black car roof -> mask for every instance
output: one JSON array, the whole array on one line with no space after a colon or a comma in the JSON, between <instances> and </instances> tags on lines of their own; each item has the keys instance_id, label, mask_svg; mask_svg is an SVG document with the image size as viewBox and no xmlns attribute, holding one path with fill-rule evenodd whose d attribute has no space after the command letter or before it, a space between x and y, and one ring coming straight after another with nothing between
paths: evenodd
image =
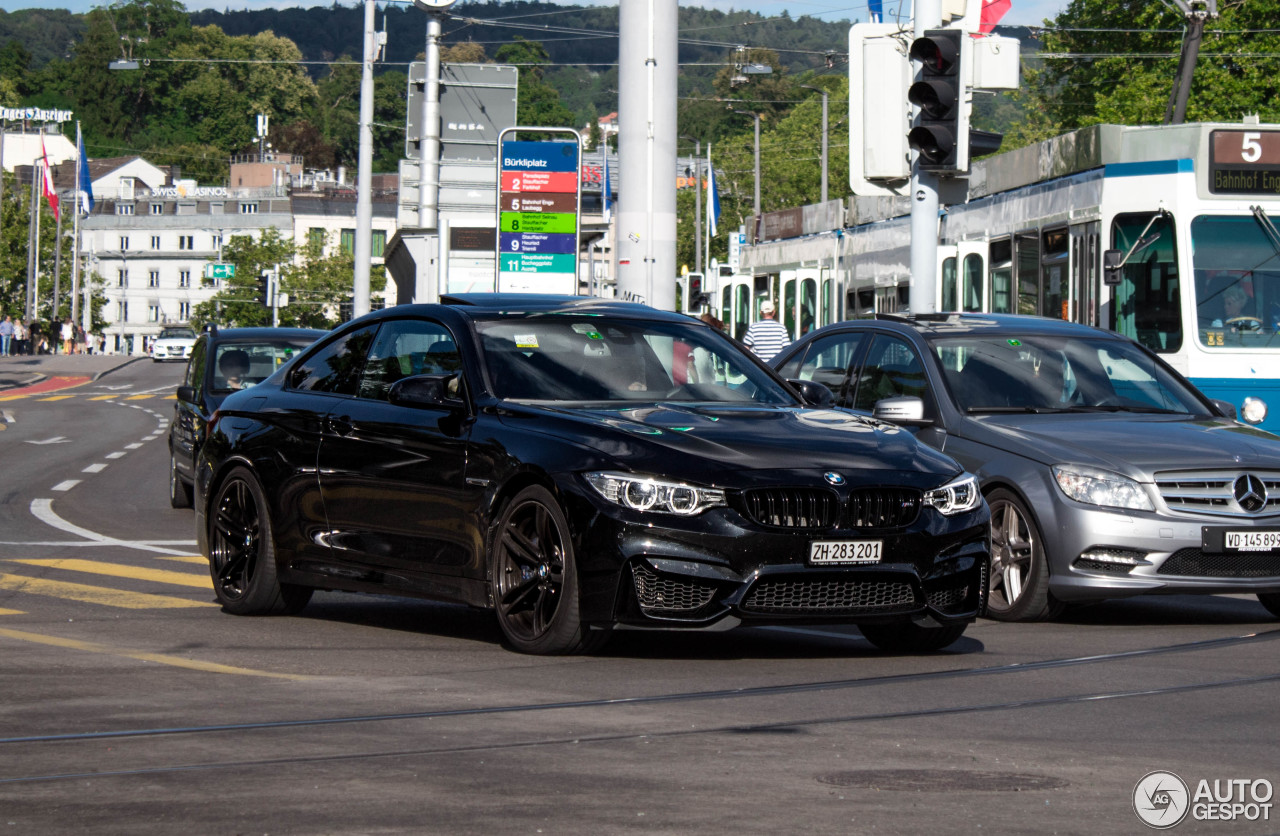
<instances>
[{"instance_id":1,"label":"black car roof","mask_svg":"<svg viewBox=\"0 0 1280 836\"><path fill-rule=\"evenodd\" d=\"M481 318L487 315L498 314L504 315L586 313L594 315L609 314L628 317L685 322L697 321L684 315L655 309L642 304L598 297L543 294L477 293L473 294L450 294L441 297L439 305L421 304L399 305L376 313L393 316L398 313L427 314L443 306L469 318Z\"/></svg>"},{"instance_id":2,"label":"black car roof","mask_svg":"<svg viewBox=\"0 0 1280 836\"><path fill-rule=\"evenodd\" d=\"M964 313L932 313L911 315L877 314L875 321L881 323L896 323L931 337L966 334L973 335L991 334L996 335L1016 333L1020 335L1080 336L1102 337L1113 339L1124 339L1116 333L1086 325L1048 317L1018 314ZM866 320L853 320L842 324L848 325L852 322L866 322Z\"/></svg>"}]
</instances>

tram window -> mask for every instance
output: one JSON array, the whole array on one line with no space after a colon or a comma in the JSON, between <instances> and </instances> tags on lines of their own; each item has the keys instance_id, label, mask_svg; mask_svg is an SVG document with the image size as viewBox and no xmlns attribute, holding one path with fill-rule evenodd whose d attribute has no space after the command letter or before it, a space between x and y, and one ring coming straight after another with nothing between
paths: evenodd
<instances>
[{"instance_id":1,"label":"tram window","mask_svg":"<svg viewBox=\"0 0 1280 836\"><path fill-rule=\"evenodd\" d=\"M1017 279L1017 313L1034 315L1041 313L1040 302L1040 276L1039 237L1036 232L1018 234L1015 238Z\"/></svg>"},{"instance_id":2,"label":"tram window","mask_svg":"<svg viewBox=\"0 0 1280 836\"><path fill-rule=\"evenodd\" d=\"M981 255L976 253L969 253L964 257L962 290L963 310L967 312L980 312L983 308L983 261Z\"/></svg>"},{"instance_id":3,"label":"tram window","mask_svg":"<svg viewBox=\"0 0 1280 836\"><path fill-rule=\"evenodd\" d=\"M1174 353L1182 347L1183 335L1174 219L1171 215L1153 216L1151 212L1118 215L1112 224L1112 246L1126 253L1133 251L1123 269L1121 283L1116 287L1110 327L1159 353ZM1135 247L1141 237L1143 243Z\"/></svg>"},{"instance_id":4,"label":"tram window","mask_svg":"<svg viewBox=\"0 0 1280 836\"><path fill-rule=\"evenodd\" d=\"M833 321L831 309L832 297L832 280L828 279L824 279L822 283L822 291L820 299L820 317L819 326L829 324Z\"/></svg>"},{"instance_id":5,"label":"tram window","mask_svg":"<svg viewBox=\"0 0 1280 836\"><path fill-rule=\"evenodd\" d=\"M1069 320L1068 279L1067 273L1069 250L1069 236L1066 227L1044 231L1043 236L1042 275L1043 301L1042 312L1045 316L1059 318L1065 320Z\"/></svg>"},{"instance_id":6,"label":"tram window","mask_svg":"<svg viewBox=\"0 0 1280 836\"><path fill-rule=\"evenodd\" d=\"M991 309L992 313L1010 313L1014 312L1013 301L1013 291L1012 242L1010 238L990 242Z\"/></svg>"},{"instance_id":7,"label":"tram window","mask_svg":"<svg viewBox=\"0 0 1280 836\"><path fill-rule=\"evenodd\" d=\"M788 279L783 284L783 313L782 322L787 331L793 338L797 336L796 325L796 279Z\"/></svg>"},{"instance_id":8,"label":"tram window","mask_svg":"<svg viewBox=\"0 0 1280 836\"><path fill-rule=\"evenodd\" d=\"M1205 347L1264 347L1270 354L1280 349L1280 271L1280 256L1255 217L1201 216L1193 219L1191 226L1194 274L1194 291L1198 321L1197 337Z\"/></svg>"},{"instance_id":9,"label":"tram window","mask_svg":"<svg viewBox=\"0 0 1280 836\"><path fill-rule=\"evenodd\" d=\"M810 278L801 280L800 289L800 305L799 309L800 327L799 335L804 335L815 328L815 313L817 305L817 280Z\"/></svg>"},{"instance_id":10,"label":"tram window","mask_svg":"<svg viewBox=\"0 0 1280 836\"><path fill-rule=\"evenodd\" d=\"M736 285L736 294L732 320L733 326L733 336L740 341L745 335L746 331L749 326L751 317L751 289L744 283Z\"/></svg>"},{"instance_id":11,"label":"tram window","mask_svg":"<svg viewBox=\"0 0 1280 836\"><path fill-rule=\"evenodd\" d=\"M770 290L770 276L767 274L757 274L753 276L754 292L757 296L767 295Z\"/></svg>"},{"instance_id":12,"label":"tram window","mask_svg":"<svg viewBox=\"0 0 1280 836\"><path fill-rule=\"evenodd\" d=\"M732 287L724 287L721 293L721 314L720 318L722 322L732 322Z\"/></svg>"},{"instance_id":13,"label":"tram window","mask_svg":"<svg viewBox=\"0 0 1280 836\"><path fill-rule=\"evenodd\" d=\"M957 284L957 258L953 256L943 260L941 271L941 312L952 312L959 310L957 298L958 291Z\"/></svg>"}]
</instances>

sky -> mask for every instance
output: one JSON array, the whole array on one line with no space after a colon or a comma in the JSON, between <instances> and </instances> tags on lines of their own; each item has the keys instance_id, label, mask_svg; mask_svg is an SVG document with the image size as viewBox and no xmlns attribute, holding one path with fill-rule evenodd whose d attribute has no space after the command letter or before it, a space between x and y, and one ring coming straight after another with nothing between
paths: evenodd
<instances>
[{"instance_id":1,"label":"sky","mask_svg":"<svg viewBox=\"0 0 1280 836\"><path fill-rule=\"evenodd\" d=\"M785 11L793 17L808 15L825 20L866 20L867 2L857 0L693 0L685 4L725 11L732 9L753 11L766 16L773 16ZM1052 18L1067 4L1068 0L1013 0L1011 9L1001 22L1010 25L1041 25L1046 18ZM183 0L188 12L208 9L231 10L281 8L331 4L315 0ZM8 11L29 8L64 8L76 13L85 13L96 7L108 5L108 0L3 0L2 7ZM892 12L900 4L909 8L909 0L882 0L886 19L893 17ZM352 0L339 0L340 5L348 5Z\"/></svg>"}]
</instances>

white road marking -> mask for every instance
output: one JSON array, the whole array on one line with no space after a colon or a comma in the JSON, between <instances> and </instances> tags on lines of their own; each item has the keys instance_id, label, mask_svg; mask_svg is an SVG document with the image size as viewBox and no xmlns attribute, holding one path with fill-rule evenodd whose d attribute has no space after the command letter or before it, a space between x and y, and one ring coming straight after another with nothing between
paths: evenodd
<instances>
[{"instance_id":1,"label":"white road marking","mask_svg":"<svg viewBox=\"0 0 1280 836\"><path fill-rule=\"evenodd\" d=\"M27 440L26 443L37 445L44 445L60 443L66 443L71 440L61 436L57 436L46 440Z\"/></svg>"},{"instance_id":2,"label":"white road marking","mask_svg":"<svg viewBox=\"0 0 1280 836\"><path fill-rule=\"evenodd\" d=\"M15 423L15 419L8 410L1 410L0 415L6 423Z\"/></svg>"},{"instance_id":3,"label":"white road marking","mask_svg":"<svg viewBox=\"0 0 1280 836\"><path fill-rule=\"evenodd\" d=\"M80 483L80 480L67 480L57 484L50 490L63 492L68 491Z\"/></svg>"},{"instance_id":4,"label":"white road marking","mask_svg":"<svg viewBox=\"0 0 1280 836\"><path fill-rule=\"evenodd\" d=\"M133 443L126 446L125 447L126 450L132 450L140 448L143 446L142 443Z\"/></svg>"},{"instance_id":5,"label":"white road marking","mask_svg":"<svg viewBox=\"0 0 1280 836\"><path fill-rule=\"evenodd\" d=\"M121 452L117 451L106 455L105 458L114 460L121 458L128 454Z\"/></svg>"},{"instance_id":6,"label":"white road marking","mask_svg":"<svg viewBox=\"0 0 1280 836\"><path fill-rule=\"evenodd\" d=\"M106 469L107 465L104 463L96 463L85 467L82 471L84 473L98 473Z\"/></svg>"},{"instance_id":7,"label":"white road marking","mask_svg":"<svg viewBox=\"0 0 1280 836\"><path fill-rule=\"evenodd\" d=\"M189 553L189 550L179 550L156 547L145 541L128 541L106 536L73 524L57 515L52 508L52 499L41 498L32 500L30 507L31 513L42 522L58 530L84 538L97 545L116 546L172 555Z\"/></svg>"}]
</instances>

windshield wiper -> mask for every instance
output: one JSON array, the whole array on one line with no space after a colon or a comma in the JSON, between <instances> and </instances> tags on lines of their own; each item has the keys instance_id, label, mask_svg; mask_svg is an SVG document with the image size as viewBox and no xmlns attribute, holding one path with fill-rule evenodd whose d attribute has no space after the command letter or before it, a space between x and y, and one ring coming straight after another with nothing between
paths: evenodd
<instances>
[{"instance_id":1,"label":"windshield wiper","mask_svg":"<svg viewBox=\"0 0 1280 836\"><path fill-rule=\"evenodd\" d=\"M1280 255L1280 232L1278 232L1261 205L1255 205L1250 207L1252 214L1261 227L1265 235L1278 255Z\"/></svg>"},{"instance_id":2,"label":"windshield wiper","mask_svg":"<svg viewBox=\"0 0 1280 836\"><path fill-rule=\"evenodd\" d=\"M1039 407L1027 406L977 406L966 408L966 414L1038 414L1049 410Z\"/></svg>"}]
</instances>

